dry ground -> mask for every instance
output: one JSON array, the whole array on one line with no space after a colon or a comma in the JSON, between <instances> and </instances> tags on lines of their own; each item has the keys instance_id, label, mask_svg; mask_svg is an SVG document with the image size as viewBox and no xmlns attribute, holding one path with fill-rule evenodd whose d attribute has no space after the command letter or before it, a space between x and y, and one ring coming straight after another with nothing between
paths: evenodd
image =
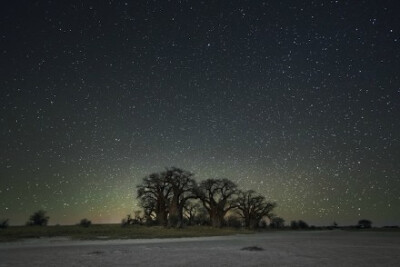
<instances>
[{"instance_id":1,"label":"dry ground","mask_svg":"<svg viewBox=\"0 0 400 267\"><path fill-rule=\"evenodd\" d=\"M69 240L65 237L61 238L34 239L5 243L0 243L0 266L342 266L398 266L400 259L400 232L372 232L336 230L332 231L304 231L270 232L247 235L241 235L218 237L175 238L167 239L145 239L90 241Z\"/></svg>"}]
</instances>

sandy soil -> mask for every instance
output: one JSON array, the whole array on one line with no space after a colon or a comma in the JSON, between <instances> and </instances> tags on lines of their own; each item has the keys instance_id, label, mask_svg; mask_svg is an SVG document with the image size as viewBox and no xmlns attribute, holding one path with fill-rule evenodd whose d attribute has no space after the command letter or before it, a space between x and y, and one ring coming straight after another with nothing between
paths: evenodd
<instances>
[{"instance_id":1,"label":"sandy soil","mask_svg":"<svg viewBox=\"0 0 400 267\"><path fill-rule=\"evenodd\" d=\"M334 231L279 232L261 233L263 234L217 237L167 239L125 240L89 241L72 241L65 238L37 239L8 243L0 243L0 266L341 266L398 266L400 259L400 232L351 232L336 230ZM255 247L263 250L241 250L247 247Z\"/></svg>"}]
</instances>

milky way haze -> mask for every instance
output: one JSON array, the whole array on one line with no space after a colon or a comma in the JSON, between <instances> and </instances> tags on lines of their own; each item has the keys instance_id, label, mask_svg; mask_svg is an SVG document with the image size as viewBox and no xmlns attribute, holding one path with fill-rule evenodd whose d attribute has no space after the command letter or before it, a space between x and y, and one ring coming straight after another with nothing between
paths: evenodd
<instances>
[{"instance_id":1,"label":"milky way haze","mask_svg":"<svg viewBox=\"0 0 400 267\"><path fill-rule=\"evenodd\" d=\"M0 109L0 218L10 218L10 224L23 224L34 210L43 209L48 212L51 224L75 223L85 216L95 222L118 222L136 207L136 186L145 175L174 166L194 172L197 180L213 177L232 179L243 189L253 189L279 204L275 212L286 220L302 219L311 224L356 224L359 219L370 219L376 225L400 224L400 184L400 19L397 1L231 1L7 1L1 8L0 35Z\"/></svg>"}]
</instances>

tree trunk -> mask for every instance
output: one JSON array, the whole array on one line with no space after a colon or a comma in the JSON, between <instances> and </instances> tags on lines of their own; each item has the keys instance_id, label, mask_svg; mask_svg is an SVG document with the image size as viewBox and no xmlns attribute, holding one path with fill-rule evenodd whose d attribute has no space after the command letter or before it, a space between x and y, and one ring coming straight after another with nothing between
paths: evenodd
<instances>
[{"instance_id":1,"label":"tree trunk","mask_svg":"<svg viewBox=\"0 0 400 267\"><path fill-rule=\"evenodd\" d=\"M223 221L224 215L219 212L218 209L214 208L212 208L209 213L210 215L211 224L213 227L220 228L223 226Z\"/></svg>"},{"instance_id":2,"label":"tree trunk","mask_svg":"<svg viewBox=\"0 0 400 267\"><path fill-rule=\"evenodd\" d=\"M258 228L258 226L259 220L258 220L255 218L250 218L249 223L249 227L250 229L254 229Z\"/></svg>"},{"instance_id":3,"label":"tree trunk","mask_svg":"<svg viewBox=\"0 0 400 267\"><path fill-rule=\"evenodd\" d=\"M179 203L179 199L175 197L174 197L171 202L169 209L169 213L168 224L169 227L174 227L181 228L183 223L183 208L182 203Z\"/></svg>"},{"instance_id":4,"label":"tree trunk","mask_svg":"<svg viewBox=\"0 0 400 267\"><path fill-rule=\"evenodd\" d=\"M158 224L162 226L166 226L167 224L167 214L166 210L161 209L156 215L156 220Z\"/></svg>"},{"instance_id":5,"label":"tree trunk","mask_svg":"<svg viewBox=\"0 0 400 267\"><path fill-rule=\"evenodd\" d=\"M157 204L156 215L156 220L158 224L162 226L166 226L167 224L167 215L166 204L164 200L160 199Z\"/></svg>"}]
</instances>

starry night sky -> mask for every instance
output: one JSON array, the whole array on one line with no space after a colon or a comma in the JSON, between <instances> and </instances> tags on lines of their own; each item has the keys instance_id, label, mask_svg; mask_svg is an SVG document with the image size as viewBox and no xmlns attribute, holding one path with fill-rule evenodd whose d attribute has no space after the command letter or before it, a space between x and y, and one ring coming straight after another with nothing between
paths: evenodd
<instances>
[{"instance_id":1,"label":"starry night sky","mask_svg":"<svg viewBox=\"0 0 400 267\"><path fill-rule=\"evenodd\" d=\"M243 189L253 189L279 204L275 212L286 220L302 219L311 224L356 224L359 219L371 219L375 225L400 224L400 19L398 1L94 1L9 1L3 4L0 13L0 218L9 218L11 224L23 224L35 210L45 209L50 217L50 224L73 224L86 216L95 223L118 222L136 207L136 186L144 176L173 165L194 172L198 181L212 177L232 179Z\"/></svg>"}]
</instances>

